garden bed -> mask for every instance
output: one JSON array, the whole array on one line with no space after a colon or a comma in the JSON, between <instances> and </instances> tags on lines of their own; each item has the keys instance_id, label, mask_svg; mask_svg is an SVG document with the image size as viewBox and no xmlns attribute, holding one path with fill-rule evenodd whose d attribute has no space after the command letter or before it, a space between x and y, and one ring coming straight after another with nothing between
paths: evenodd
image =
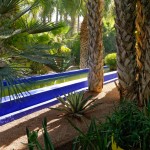
<instances>
[{"instance_id":1,"label":"garden bed","mask_svg":"<svg viewBox=\"0 0 150 150\"><path fill-rule=\"evenodd\" d=\"M23 150L27 149L27 145L21 143L27 143L26 130L27 126L30 130L34 130L41 129L43 117L47 117L48 125L48 131L50 135L55 146L55 147L59 147L66 144L74 139L74 137L78 135L77 131L68 123L68 121L63 118L58 118L59 113L57 111L46 108L46 109L41 110L21 118L5 125L1 126L0 141L0 149L5 150L12 150L10 149L19 150ZM110 83L106 85L105 85L103 90L101 94L95 95L99 99L98 101L102 102L102 106L101 104L88 114L90 116L98 118L101 122L105 120L105 116L112 112L114 106L118 103L119 99L119 95L114 83ZM76 120L72 120L74 123L84 131L86 131L88 126L90 122L88 119L85 119L81 122L80 122ZM39 132L39 138L42 142L41 130ZM67 150L67 147L63 149ZM69 150L69 146L68 149Z\"/></svg>"}]
</instances>

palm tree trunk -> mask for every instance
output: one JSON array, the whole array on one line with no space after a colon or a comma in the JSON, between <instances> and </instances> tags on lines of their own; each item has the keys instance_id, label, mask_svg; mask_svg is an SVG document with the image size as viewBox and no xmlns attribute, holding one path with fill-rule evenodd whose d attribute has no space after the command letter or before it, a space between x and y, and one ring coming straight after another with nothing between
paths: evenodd
<instances>
[{"instance_id":1,"label":"palm tree trunk","mask_svg":"<svg viewBox=\"0 0 150 150\"><path fill-rule=\"evenodd\" d=\"M71 33L70 31L71 37L76 31L76 17L77 16L73 15L71 17Z\"/></svg>"},{"instance_id":2,"label":"palm tree trunk","mask_svg":"<svg viewBox=\"0 0 150 150\"><path fill-rule=\"evenodd\" d=\"M141 28L140 35L142 35L141 40L142 45L141 50L141 61L142 65L143 65L141 70L142 84L142 90L143 104L145 100L149 100L150 96L150 3L149 1L141 0L141 6L143 11L142 11Z\"/></svg>"},{"instance_id":3,"label":"palm tree trunk","mask_svg":"<svg viewBox=\"0 0 150 150\"><path fill-rule=\"evenodd\" d=\"M78 34L80 30L80 16L78 14L78 20L77 29Z\"/></svg>"},{"instance_id":4,"label":"palm tree trunk","mask_svg":"<svg viewBox=\"0 0 150 150\"><path fill-rule=\"evenodd\" d=\"M67 22L68 22L68 14L66 12L64 15L64 21Z\"/></svg>"},{"instance_id":5,"label":"palm tree trunk","mask_svg":"<svg viewBox=\"0 0 150 150\"><path fill-rule=\"evenodd\" d=\"M51 22L52 18L52 14L50 13L48 17L48 21Z\"/></svg>"},{"instance_id":6,"label":"palm tree trunk","mask_svg":"<svg viewBox=\"0 0 150 150\"><path fill-rule=\"evenodd\" d=\"M119 81L119 85L120 97L123 98L130 100L134 100L137 99L138 95L137 78L136 65L136 51L135 46L136 42L135 37L135 29L136 9L136 0L125 0L123 1L119 0L115 0L115 7L116 15L115 26L117 34L116 40L117 44L117 68Z\"/></svg>"},{"instance_id":7,"label":"palm tree trunk","mask_svg":"<svg viewBox=\"0 0 150 150\"><path fill-rule=\"evenodd\" d=\"M63 19L63 15L61 13L60 15L60 21L64 20Z\"/></svg>"},{"instance_id":8,"label":"palm tree trunk","mask_svg":"<svg viewBox=\"0 0 150 150\"><path fill-rule=\"evenodd\" d=\"M80 41L80 67L81 69L86 68L88 68L88 35L87 20L87 16L85 16L83 21L81 25Z\"/></svg>"},{"instance_id":9,"label":"palm tree trunk","mask_svg":"<svg viewBox=\"0 0 150 150\"><path fill-rule=\"evenodd\" d=\"M44 25L46 22L46 16L41 17L44 18L42 20Z\"/></svg>"},{"instance_id":10,"label":"palm tree trunk","mask_svg":"<svg viewBox=\"0 0 150 150\"><path fill-rule=\"evenodd\" d=\"M58 19L59 13L57 6L56 8L56 23L58 23Z\"/></svg>"},{"instance_id":11,"label":"palm tree trunk","mask_svg":"<svg viewBox=\"0 0 150 150\"><path fill-rule=\"evenodd\" d=\"M102 33L102 14L103 4L102 0L88 0L87 4L88 14L88 31L89 37L88 35L89 53L89 59L88 63L90 71L89 74L88 78L89 86L89 91L94 92L101 92L101 91L103 87L103 52Z\"/></svg>"}]
</instances>

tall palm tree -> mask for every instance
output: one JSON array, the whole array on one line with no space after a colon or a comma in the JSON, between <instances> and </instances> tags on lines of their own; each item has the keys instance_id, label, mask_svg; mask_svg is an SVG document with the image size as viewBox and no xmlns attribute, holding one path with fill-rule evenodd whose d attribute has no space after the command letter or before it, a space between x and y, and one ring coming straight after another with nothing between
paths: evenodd
<instances>
[{"instance_id":1,"label":"tall palm tree","mask_svg":"<svg viewBox=\"0 0 150 150\"><path fill-rule=\"evenodd\" d=\"M89 84L89 91L97 92L101 92L101 91L103 87L103 51L102 32L102 19L103 1L101 0L88 0L87 5L88 14L87 12L88 20L88 26L89 34L88 38L89 48L89 59L88 63L90 71L89 72L88 80Z\"/></svg>"},{"instance_id":2,"label":"tall palm tree","mask_svg":"<svg viewBox=\"0 0 150 150\"><path fill-rule=\"evenodd\" d=\"M123 1L119 0L115 0L115 10L116 14L115 25L117 37L116 36L117 48L117 67L119 82L119 86L120 94L121 98L129 99L133 100L137 98L138 96L138 89L137 80L136 57L136 53L135 44L136 46L135 30L136 8L136 0L125 0Z\"/></svg>"}]
</instances>

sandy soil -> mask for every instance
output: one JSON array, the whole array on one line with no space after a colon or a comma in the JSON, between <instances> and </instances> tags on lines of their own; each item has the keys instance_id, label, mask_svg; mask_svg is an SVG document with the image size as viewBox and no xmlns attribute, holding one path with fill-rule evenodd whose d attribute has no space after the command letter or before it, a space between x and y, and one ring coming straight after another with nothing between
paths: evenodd
<instances>
[{"instance_id":1,"label":"sandy soil","mask_svg":"<svg viewBox=\"0 0 150 150\"><path fill-rule=\"evenodd\" d=\"M41 129L42 123L43 118L46 117L48 122L48 131L55 146L56 147L58 147L74 139L78 134L78 133L68 122L65 118L59 118L58 115L61 114L54 110L49 110L51 109L47 108L36 112L9 123L2 126L0 126L0 150L26 150L27 148L27 144L26 146L27 141L26 132L26 127L27 127L31 130L36 130ZM101 121L105 121L105 116L109 115L112 111L114 107L114 105L118 104L119 100L119 96L118 92L114 83L111 83L104 86L102 93L95 95L97 94L93 95L98 98L98 102L102 102L102 104L97 106L97 107L88 114L89 116L97 118ZM84 131L86 131L88 126L90 122L88 119L83 119L82 122L78 122L80 121L73 119L73 123L79 127ZM39 140L43 141L42 140L41 132L43 131L39 130ZM56 105L57 108L61 105Z\"/></svg>"}]
</instances>

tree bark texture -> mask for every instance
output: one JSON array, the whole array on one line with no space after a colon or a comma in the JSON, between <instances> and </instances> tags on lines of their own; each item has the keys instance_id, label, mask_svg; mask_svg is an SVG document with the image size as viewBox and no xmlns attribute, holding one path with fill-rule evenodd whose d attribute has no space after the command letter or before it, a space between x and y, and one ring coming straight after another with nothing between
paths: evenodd
<instances>
[{"instance_id":1,"label":"tree bark texture","mask_svg":"<svg viewBox=\"0 0 150 150\"><path fill-rule=\"evenodd\" d=\"M83 21L81 25L80 40L80 69L87 68L88 68L88 35L87 20L87 16L85 16Z\"/></svg>"},{"instance_id":2,"label":"tree bark texture","mask_svg":"<svg viewBox=\"0 0 150 150\"><path fill-rule=\"evenodd\" d=\"M115 0L115 11L116 13L115 26L117 34L116 40L117 44L117 67L119 82L119 89L121 98L124 98L129 100L133 100L137 99L138 95L137 77L137 73L136 52L136 47L135 49L136 41L135 30L136 8L136 0L122 0L124 1L119 0Z\"/></svg>"},{"instance_id":3,"label":"tree bark texture","mask_svg":"<svg viewBox=\"0 0 150 150\"><path fill-rule=\"evenodd\" d=\"M71 27L70 31L71 37L75 32L76 34L76 16L72 15L71 18Z\"/></svg>"},{"instance_id":4,"label":"tree bark texture","mask_svg":"<svg viewBox=\"0 0 150 150\"><path fill-rule=\"evenodd\" d=\"M88 84L89 91L94 92L101 92L101 91L103 87L103 52L102 27L102 19L103 1L101 0L88 0L87 5L88 14L87 12L88 18L88 31L89 37L88 35L89 58L88 62L89 68L89 74L88 78L89 86Z\"/></svg>"},{"instance_id":5,"label":"tree bark texture","mask_svg":"<svg viewBox=\"0 0 150 150\"><path fill-rule=\"evenodd\" d=\"M139 94L138 100L140 105L143 105L143 97L142 90L143 92L142 87L142 75L144 70L143 69L144 64L143 59L145 54L144 49L145 51L145 46L144 42L145 37L145 33L143 29L144 22L143 13L142 7L141 0L137 0L137 9L136 13L137 11L136 24L136 54L137 60L136 58L137 63L138 83L138 96ZM143 54L141 53L144 52Z\"/></svg>"},{"instance_id":6,"label":"tree bark texture","mask_svg":"<svg viewBox=\"0 0 150 150\"><path fill-rule=\"evenodd\" d=\"M141 6L142 12L141 11L142 16L140 22L141 27L139 31L139 33L141 41L141 59L140 58L142 66L140 72L141 70L140 74L142 79L141 90L142 88L142 94L143 102L142 100L143 104L145 100L148 101L150 97L150 2L145 0L138 0L141 2Z\"/></svg>"}]
</instances>

